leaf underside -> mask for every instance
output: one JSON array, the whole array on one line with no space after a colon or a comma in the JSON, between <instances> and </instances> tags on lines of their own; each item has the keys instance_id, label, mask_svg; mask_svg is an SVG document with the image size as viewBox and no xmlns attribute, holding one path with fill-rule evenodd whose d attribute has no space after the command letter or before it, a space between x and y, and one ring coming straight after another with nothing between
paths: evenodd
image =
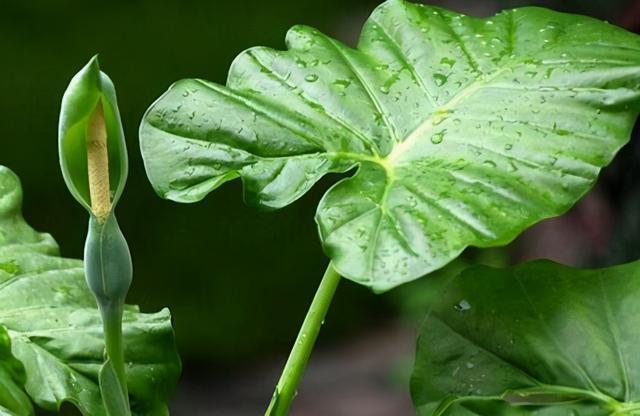
<instances>
[{"instance_id":1,"label":"leaf underside","mask_svg":"<svg viewBox=\"0 0 640 416\"><path fill-rule=\"evenodd\" d=\"M418 343L416 362L411 383L412 396L420 416L444 415L448 416L477 415L485 416L522 415L558 416L562 415L587 416L628 415L640 414L640 325L636 321L640 313L640 262L598 270L578 270L546 261L536 261L509 269L495 269L483 266L472 267L448 280L426 319Z\"/></svg>"},{"instance_id":2,"label":"leaf underside","mask_svg":"<svg viewBox=\"0 0 640 416\"><path fill-rule=\"evenodd\" d=\"M247 202L268 208L284 207L302 195L325 174L358 168L354 175L335 184L320 201L316 218L324 249L339 272L345 277L382 292L444 266L469 245L484 247L504 245L532 223L564 212L592 186L598 174L628 140L638 109L640 74L640 41L638 36L595 19L537 8L510 9L488 19L477 19L438 8L391 0L377 8L365 24L356 50L305 26L296 26L287 33L285 52L257 46L239 55L231 66L226 87L194 78L177 82L147 111L140 128L141 148L149 178L160 196L182 202L196 202L225 182L241 176Z\"/></svg>"},{"instance_id":3,"label":"leaf underside","mask_svg":"<svg viewBox=\"0 0 640 416\"><path fill-rule=\"evenodd\" d=\"M105 414L98 384L98 374L104 358L104 346L101 319L93 297L86 287L82 261L59 257L57 244L50 235L36 232L24 222L21 213L22 193L18 179L10 170L0 166L0 332L6 328L11 345L11 353L24 367L25 378L24 391L40 408L52 411L58 410L63 402L71 402L86 416L100 416ZM124 317L125 356L128 363L127 372L133 411L138 415L160 416L168 414L166 402L176 384L180 371L180 363L175 346L169 313L167 309L154 314L142 314L133 306L128 306ZM9 380L2 371L7 362L2 355L2 338L0 335L0 387ZM4 404L0 392L0 415ZM17 412L22 415L31 413Z\"/></svg>"}]
</instances>

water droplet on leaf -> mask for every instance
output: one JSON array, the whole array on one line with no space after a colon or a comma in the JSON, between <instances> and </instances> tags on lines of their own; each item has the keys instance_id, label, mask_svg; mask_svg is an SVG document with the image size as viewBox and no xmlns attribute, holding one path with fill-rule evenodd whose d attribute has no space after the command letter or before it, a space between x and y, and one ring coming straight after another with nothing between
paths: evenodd
<instances>
[{"instance_id":1,"label":"water droplet on leaf","mask_svg":"<svg viewBox=\"0 0 640 416\"><path fill-rule=\"evenodd\" d=\"M446 130L444 130L434 134L431 138L431 142L434 144L439 144L443 141Z\"/></svg>"},{"instance_id":2,"label":"water droplet on leaf","mask_svg":"<svg viewBox=\"0 0 640 416\"><path fill-rule=\"evenodd\" d=\"M448 65L449 67L453 67L455 65L456 61L456 60L445 57L443 57L440 61L441 64Z\"/></svg>"},{"instance_id":3,"label":"water droplet on leaf","mask_svg":"<svg viewBox=\"0 0 640 416\"><path fill-rule=\"evenodd\" d=\"M454 306L454 309L460 312L464 312L470 310L471 308L471 306L468 301L463 299L459 303Z\"/></svg>"},{"instance_id":4,"label":"water droplet on leaf","mask_svg":"<svg viewBox=\"0 0 640 416\"><path fill-rule=\"evenodd\" d=\"M435 82L437 86L441 86L445 84L447 82L448 78L446 75L439 73L435 73L433 76Z\"/></svg>"}]
</instances>

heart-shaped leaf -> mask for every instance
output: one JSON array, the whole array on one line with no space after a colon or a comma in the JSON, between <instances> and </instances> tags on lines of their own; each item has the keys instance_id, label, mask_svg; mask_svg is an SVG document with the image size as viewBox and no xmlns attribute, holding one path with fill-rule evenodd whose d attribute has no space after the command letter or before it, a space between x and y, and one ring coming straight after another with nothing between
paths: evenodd
<instances>
[{"instance_id":1,"label":"heart-shaped leaf","mask_svg":"<svg viewBox=\"0 0 640 416\"><path fill-rule=\"evenodd\" d=\"M411 386L413 399L420 416L459 415L504 416L509 415L576 416L633 415L640 413L640 280L640 261L600 270L580 270L545 261L536 261L508 269L496 269L484 266L475 266L440 282L433 280L441 290L425 321L418 344L417 355Z\"/></svg>"},{"instance_id":2,"label":"heart-shaped leaf","mask_svg":"<svg viewBox=\"0 0 640 416\"><path fill-rule=\"evenodd\" d=\"M11 352L23 365L26 376L25 391L38 406L55 412L64 401L73 403L86 416L101 416L105 414L98 384L100 367L103 361L104 348L102 324L95 300L86 285L81 261L59 257L57 245L50 235L36 232L24 222L21 213L22 192L17 177L9 170L0 165L0 328L6 328L11 342ZM170 315L167 309L154 314L142 314L133 306L128 306L124 316L125 358L128 363L127 372L133 412L138 415L160 416L168 414L166 402L176 383L180 372L180 363L174 343ZM3 340L0 329L0 388L6 379L3 375L3 368L8 362L2 352ZM3 401L0 391L0 406L8 407Z\"/></svg>"},{"instance_id":3,"label":"heart-shaped leaf","mask_svg":"<svg viewBox=\"0 0 640 416\"><path fill-rule=\"evenodd\" d=\"M640 94L640 37L592 18L533 8L513 9L484 20L400 0L390 0L378 7L365 24L357 49L352 49L310 28L298 25L288 32L286 52L260 47L243 52L232 65L226 87L196 79L179 81L149 109L140 128L141 146L149 178L160 195L181 202L197 201L226 181L242 177L247 201L269 208L283 207L303 195L323 175L359 167L354 176L340 181L321 199L316 218L325 250L341 275L381 292L447 264L469 245L484 247L506 244L532 223L564 212L591 187L600 171L628 139L637 113Z\"/></svg>"}]
</instances>

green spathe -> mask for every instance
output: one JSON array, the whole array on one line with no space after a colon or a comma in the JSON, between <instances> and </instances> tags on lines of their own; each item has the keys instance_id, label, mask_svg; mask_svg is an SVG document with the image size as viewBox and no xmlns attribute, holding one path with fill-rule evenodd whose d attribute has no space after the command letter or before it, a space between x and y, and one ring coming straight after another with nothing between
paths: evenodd
<instances>
[{"instance_id":1,"label":"green spathe","mask_svg":"<svg viewBox=\"0 0 640 416\"><path fill-rule=\"evenodd\" d=\"M389 0L376 9L365 24L356 50L309 27L297 26L288 31L285 52L257 46L244 52L232 63L226 86L197 79L179 81L148 109L140 128L141 149L150 181L161 196L182 202L196 202L223 183L241 177L247 202L268 208L279 208L294 202L325 174L358 168L352 177L340 181L325 194L317 209L316 219L325 252L340 275L381 292L429 273L452 261L468 246L488 247L505 245L533 223L563 213L590 189L601 170L628 140L640 103L640 37L595 19L537 8L510 9L490 18L478 19L441 9L398 0Z\"/></svg>"},{"instance_id":2,"label":"green spathe","mask_svg":"<svg viewBox=\"0 0 640 416\"><path fill-rule=\"evenodd\" d=\"M102 102L108 141L109 171L113 207L117 204L125 185L128 171L128 162L123 130L118 109L115 89L113 83L107 75L100 70L97 56L94 56L85 67L80 70L72 79L63 97L61 108L58 134L59 138L59 151L61 168L66 184L74 198L91 213L91 204L88 179L86 134L90 117L100 100Z\"/></svg>"},{"instance_id":3,"label":"green spathe","mask_svg":"<svg viewBox=\"0 0 640 416\"><path fill-rule=\"evenodd\" d=\"M472 267L443 282L438 286L443 288L426 318L418 344L416 362L411 384L412 396L420 416L495 416L530 415L550 416L573 415L585 416L636 415L640 413L640 325L636 322L640 313L640 261L598 270L580 270L545 261L536 261L507 269L498 269L482 266Z\"/></svg>"},{"instance_id":4,"label":"green spathe","mask_svg":"<svg viewBox=\"0 0 640 416\"><path fill-rule=\"evenodd\" d=\"M95 300L84 281L83 263L79 260L62 258L59 254L58 246L50 235L34 231L23 219L21 213L22 193L18 178L7 168L0 166L0 415L28 415L30 405L25 394L40 408L50 411L57 411L64 402L70 402L86 416L106 416L99 384L99 374L105 350L102 321ZM126 368L132 411L135 416L163 416L168 414L167 401L177 382L181 367L174 340L169 311L165 309L155 314L141 314L137 307L128 305L123 309ZM12 386L11 394L22 403L18 409L4 398L5 386ZM7 353L8 340L14 360Z\"/></svg>"}]
</instances>

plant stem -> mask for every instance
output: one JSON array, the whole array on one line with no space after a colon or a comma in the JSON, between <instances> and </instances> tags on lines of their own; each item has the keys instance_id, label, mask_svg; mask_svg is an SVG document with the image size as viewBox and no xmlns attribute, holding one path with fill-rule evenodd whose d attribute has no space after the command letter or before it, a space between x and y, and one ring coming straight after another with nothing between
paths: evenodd
<instances>
[{"instance_id":1,"label":"plant stem","mask_svg":"<svg viewBox=\"0 0 640 416\"><path fill-rule=\"evenodd\" d=\"M128 402L128 393L126 375L124 353L123 336L122 323L123 309L122 305L113 303L103 304L99 301L99 307L102 317L104 331L105 345L106 353L112 364L121 386L124 399Z\"/></svg>"},{"instance_id":2,"label":"plant stem","mask_svg":"<svg viewBox=\"0 0 640 416\"><path fill-rule=\"evenodd\" d=\"M341 277L333 267L331 263L329 263L309 309L283 371L265 416L287 416L292 402L297 392L297 388L326 315Z\"/></svg>"}]
</instances>

